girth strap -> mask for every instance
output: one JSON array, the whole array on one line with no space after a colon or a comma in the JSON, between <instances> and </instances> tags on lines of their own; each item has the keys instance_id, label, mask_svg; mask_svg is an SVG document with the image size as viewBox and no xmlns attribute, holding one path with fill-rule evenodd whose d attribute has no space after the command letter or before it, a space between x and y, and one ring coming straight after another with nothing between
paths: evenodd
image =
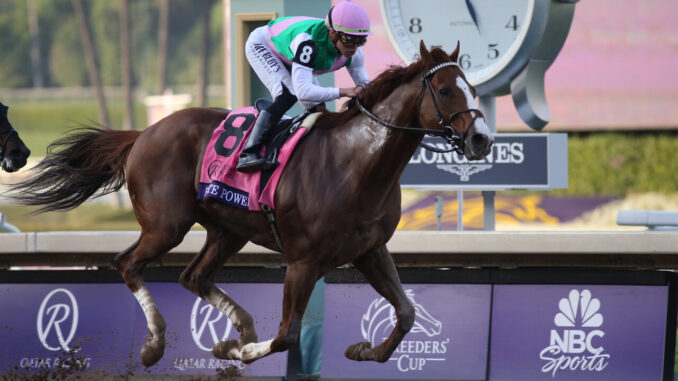
<instances>
[{"instance_id":1,"label":"girth strap","mask_svg":"<svg viewBox=\"0 0 678 381\"><path fill-rule=\"evenodd\" d=\"M283 245L282 244L276 222L274 210L267 205L260 203L260 206L263 212L271 233L282 253L284 253Z\"/></svg>"}]
</instances>

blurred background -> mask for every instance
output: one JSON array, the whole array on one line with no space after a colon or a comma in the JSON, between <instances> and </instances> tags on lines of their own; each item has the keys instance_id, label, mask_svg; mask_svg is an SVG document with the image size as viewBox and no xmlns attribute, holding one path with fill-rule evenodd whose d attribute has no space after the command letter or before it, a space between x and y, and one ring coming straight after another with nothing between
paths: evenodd
<instances>
[{"instance_id":1,"label":"blurred background","mask_svg":"<svg viewBox=\"0 0 678 381\"><path fill-rule=\"evenodd\" d=\"M225 72L229 72L223 32L230 0L0 0L0 101L10 107L8 118L32 152L28 167L14 174L0 173L0 189L25 177L28 169L44 156L50 143L82 123L96 123L116 129L142 129L168 112L191 106L232 107ZM678 35L674 32L678 2L667 0L640 2L632 0L583 0L578 3L569 37L546 77L546 93L552 117L544 132L568 132L569 188L540 192L520 191L496 193L496 230L620 230L615 221L618 209L678 210L678 76ZM13 205L0 196L0 210L11 224L23 231L69 230L134 230L138 227L124 193L94 200L73 211L30 216L31 209ZM431 192L404 190L400 230L437 230L434 200L439 195L443 201L442 229L457 229L457 192ZM360 0L370 14L375 34L363 47L372 79L390 65L402 65L385 32L378 0ZM519 118L509 96L497 99L498 132L530 131ZM483 229L483 205L479 192L464 192L464 229ZM350 86L350 78L341 71L329 79L339 86Z\"/></svg>"}]
</instances>

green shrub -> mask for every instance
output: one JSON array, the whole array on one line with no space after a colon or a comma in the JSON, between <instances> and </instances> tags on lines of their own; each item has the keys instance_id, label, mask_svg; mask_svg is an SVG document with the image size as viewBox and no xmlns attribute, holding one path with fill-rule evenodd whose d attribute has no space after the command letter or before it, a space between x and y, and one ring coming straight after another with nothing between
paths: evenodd
<instances>
[{"instance_id":1,"label":"green shrub","mask_svg":"<svg viewBox=\"0 0 678 381\"><path fill-rule=\"evenodd\" d=\"M569 186L568 190L554 190L553 194L582 195L623 195L631 193L657 192L662 193L673 193L678 191L678 161L674 159L678 150L678 132L670 131L649 131L647 132L602 132L578 134L569 134L568 141Z\"/></svg>"}]
</instances>

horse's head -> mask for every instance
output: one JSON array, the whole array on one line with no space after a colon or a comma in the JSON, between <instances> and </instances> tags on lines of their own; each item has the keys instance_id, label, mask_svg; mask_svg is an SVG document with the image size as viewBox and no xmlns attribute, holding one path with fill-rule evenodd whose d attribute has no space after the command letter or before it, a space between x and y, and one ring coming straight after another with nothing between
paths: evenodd
<instances>
[{"instance_id":1,"label":"horse's head","mask_svg":"<svg viewBox=\"0 0 678 381\"><path fill-rule=\"evenodd\" d=\"M7 116L8 107L1 103L0 104L0 162L2 169L8 172L14 172L26 165L27 159L30 155L30 151L26 146L10 123Z\"/></svg>"},{"instance_id":2,"label":"horse's head","mask_svg":"<svg viewBox=\"0 0 678 381\"><path fill-rule=\"evenodd\" d=\"M447 138L451 138L454 143L468 160L477 160L481 159L490 153L494 138L475 102L475 89L470 85L460 67L457 63L459 54L459 42L456 48L449 56L440 48L427 49L423 41L420 42L420 57L425 69L422 80L418 111L419 122L423 128L434 129L441 129L449 131Z\"/></svg>"}]
</instances>

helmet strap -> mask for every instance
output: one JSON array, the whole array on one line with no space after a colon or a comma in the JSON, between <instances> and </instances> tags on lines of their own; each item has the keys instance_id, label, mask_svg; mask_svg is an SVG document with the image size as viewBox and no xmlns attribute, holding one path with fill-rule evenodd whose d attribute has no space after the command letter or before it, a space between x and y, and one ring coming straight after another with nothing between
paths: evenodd
<instances>
[{"instance_id":1,"label":"helmet strap","mask_svg":"<svg viewBox=\"0 0 678 381\"><path fill-rule=\"evenodd\" d=\"M330 28L330 29L334 31L335 29L333 25L332 18L332 12L334 8L334 6L332 6L329 11L328 16L328 20Z\"/></svg>"}]
</instances>

